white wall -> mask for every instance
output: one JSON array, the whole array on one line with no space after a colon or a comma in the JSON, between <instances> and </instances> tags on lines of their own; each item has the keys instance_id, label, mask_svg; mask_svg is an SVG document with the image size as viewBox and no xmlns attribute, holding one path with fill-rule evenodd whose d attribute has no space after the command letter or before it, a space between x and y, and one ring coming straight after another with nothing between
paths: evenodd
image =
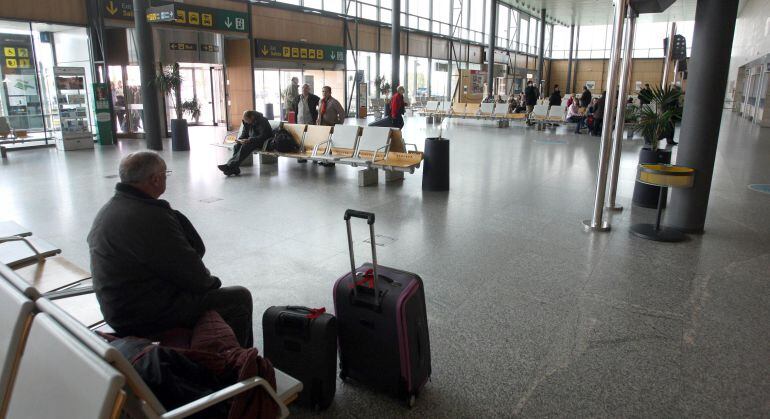
<instances>
[{"instance_id":1,"label":"white wall","mask_svg":"<svg viewBox=\"0 0 770 419\"><path fill-rule=\"evenodd\" d=\"M746 0L740 7L734 38L728 83L728 96L731 92L731 88L735 83L738 68L743 65L770 52L770 0Z\"/></svg>"}]
</instances>

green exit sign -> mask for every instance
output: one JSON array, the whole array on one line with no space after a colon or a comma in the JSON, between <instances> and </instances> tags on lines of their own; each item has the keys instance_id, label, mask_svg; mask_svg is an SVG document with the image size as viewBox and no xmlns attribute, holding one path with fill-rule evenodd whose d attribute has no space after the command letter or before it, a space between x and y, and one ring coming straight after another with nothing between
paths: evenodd
<instances>
[{"instance_id":1,"label":"green exit sign","mask_svg":"<svg viewBox=\"0 0 770 419\"><path fill-rule=\"evenodd\" d=\"M152 23L175 22L177 13L176 10L176 6L173 4L168 4L168 5L153 7L148 7L146 17L148 22Z\"/></svg>"}]
</instances>

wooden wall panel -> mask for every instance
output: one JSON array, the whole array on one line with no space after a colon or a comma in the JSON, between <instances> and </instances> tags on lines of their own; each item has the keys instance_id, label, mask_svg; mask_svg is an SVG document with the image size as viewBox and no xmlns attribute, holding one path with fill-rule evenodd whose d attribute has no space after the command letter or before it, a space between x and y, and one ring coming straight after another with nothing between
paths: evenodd
<instances>
[{"instance_id":1,"label":"wooden wall panel","mask_svg":"<svg viewBox=\"0 0 770 419\"><path fill-rule=\"evenodd\" d=\"M85 4L84 0L2 0L2 6L0 6L0 18L5 18L25 20L40 22L52 22L69 24L84 25L87 23L87 18Z\"/></svg>"},{"instance_id":2,"label":"wooden wall panel","mask_svg":"<svg viewBox=\"0 0 770 419\"><path fill-rule=\"evenodd\" d=\"M249 47L249 41L246 39L227 39L225 42L225 60L227 76L227 95L228 129L230 130L237 129L243 112L253 108L253 100L254 88L252 81L250 55L243 51L251 51Z\"/></svg>"},{"instance_id":3,"label":"wooden wall panel","mask_svg":"<svg viewBox=\"0 0 770 419\"><path fill-rule=\"evenodd\" d=\"M254 37L260 39L278 40L294 42L306 42L314 44L343 46L343 23L339 20L327 18L305 13L255 6L252 10L252 24Z\"/></svg>"},{"instance_id":4,"label":"wooden wall panel","mask_svg":"<svg viewBox=\"0 0 770 419\"><path fill-rule=\"evenodd\" d=\"M572 90L582 91L582 86L588 81L596 81L596 87L592 90L596 93L601 93L606 87L608 60L596 59L582 59L573 61L573 69L577 65L576 89ZM663 64L663 59L634 59L628 87L632 93L636 91L636 80L643 83L648 83L653 86L659 85L662 78ZM561 86L566 86L566 81L568 65L568 60L552 60L553 68L550 77L551 86L556 82ZM673 64L669 72L669 78L673 77Z\"/></svg>"}]
</instances>

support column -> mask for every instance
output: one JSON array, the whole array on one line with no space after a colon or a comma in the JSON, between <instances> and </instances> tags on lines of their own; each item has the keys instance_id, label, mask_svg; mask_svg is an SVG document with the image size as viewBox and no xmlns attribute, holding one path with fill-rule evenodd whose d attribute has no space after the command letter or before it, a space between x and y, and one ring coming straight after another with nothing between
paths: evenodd
<instances>
[{"instance_id":1,"label":"support column","mask_svg":"<svg viewBox=\"0 0 770 419\"><path fill-rule=\"evenodd\" d=\"M393 1L392 9L391 30L391 67L392 65L391 74L391 83L392 93L395 93L400 81L399 73L400 67L400 44L401 22L400 24L401 7L400 0Z\"/></svg>"},{"instance_id":2,"label":"support column","mask_svg":"<svg viewBox=\"0 0 770 419\"><path fill-rule=\"evenodd\" d=\"M570 44L568 62L567 79L565 89L565 94L573 93L571 89L572 89L572 74L573 60L573 56L574 48L573 50L575 31L575 25L573 24L570 29Z\"/></svg>"},{"instance_id":3,"label":"support column","mask_svg":"<svg viewBox=\"0 0 770 419\"><path fill-rule=\"evenodd\" d=\"M487 72L488 98L494 98L494 61L495 63L494 56L496 39L497 25L497 0L490 0L490 11L489 9L490 17L490 26L488 36L488 41Z\"/></svg>"},{"instance_id":4,"label":"support column","mask_svg":"<svg viewBox=\"0 0 770 419\"><path fill-rule=\"evenodd\" d=\"M546 8L541 9L540 24L539 44L538 57L538 72L537 70L538 77L537 84L540 91L542 97L547 97L546 92L543 92L544 84L542 83L544 79L544 58L545 48L544 41L545 43L546 12Z\"/></svg>"},{"instance_id":5,"label":"support column","mask_svg":"<svg viewBox=\"0 0 770 419\"><path fill-rule=\"evenodd\" d=\"M148 149L157 150L163 149L160 132L160 110L158 100L158 92L155 88L154 80L156 76L152 27L147 21L146 16L148 5L148 0L133 0L133 7L138 59L140 68L141 91L143 106L143 119L144 135Z\"/></svg>"},{"instance_id":6,"label":"support column","mask_svg":"<svg viewBox=\"0 0 770 419\"><path fill-rule=\"evenodd\" d=\"M580 26L578 26L576 31L575 38L575 44L574 53L575 57L572 78L572 85L574 90L578 93L582 92L581 86L578 85L577 80L577 76L579 65L579 60L577 57L579 54L580 32Z\"/></svg>"},{"instance_id":7,"label":"support column","mask_svg":"<svg viewBox=\"0 0 770 419\"><path fill-rule=\"evenodd\" d=\"M712 104L723 102L725 94L739 0L698 0L695 17L695 28L692 44L692 55L688 68L688 87L685 99L678 154L676 160L677 164L695 169L694 187L687 189L673 189L671 203L666 215L666 224L679 230L691 233L701 233L704 229L722 114L721 107L716 113Z\"/></svg>"},{"instance_id":8,"label":"support column","mask_svg":"<svg viewBox=\"0 0 770 419\"><path fill-rule=\"evenodd\" d=\"M668 39L667 47L667 51L666 55L664 59L664 65L661 86L664 87L668 84L668 76L670 63L672 56L672 52L674 44L674 38L676 34L676 22L672 22L670 32Z\"/></svg>"},{"instance_id":9,"label":"support column","mask_svg":"<svg viewBox=\"0 0 770 419\"><path fill-rule=\"evenodd\" d=\"M603 123L600 148L596 191L592 218L583 222L586 231L610 231L610 223L603 220L604 205L612 135L612 126L617 100L615 93L618 85L619 58L622 45L623 25L629 0L616 0L614 14L613 40L610 54L603 119Z\"/></svg>"},{"instance_id":10,"label":"support column","mask_svg":"<svg viewBox=\"0 0 770 419\"><path fill-rule=\"evenodd\" d=\"M635 38L635 29L637 14L629 6L628 11L628 16L624 39L624 54L622 65L616 116L614 135L610 167L609 188L609 201L607 205L608 210L620 211L624 208L616 204L616 197L623 138L625 121L626 99L631 71L632 66L634 38Z\"/></svg>"}]
</instances>

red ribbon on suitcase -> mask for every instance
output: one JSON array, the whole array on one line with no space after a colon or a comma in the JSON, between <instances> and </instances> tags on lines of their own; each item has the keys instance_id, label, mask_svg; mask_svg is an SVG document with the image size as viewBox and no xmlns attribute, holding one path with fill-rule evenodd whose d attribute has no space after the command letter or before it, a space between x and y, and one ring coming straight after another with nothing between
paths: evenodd
<instances>
[{"instance_id":1,"label":"red ribbon on suitcase","mask_svg":"<svg viewBox=\"0 0 770 419\"><path fill-rule=\"evenodd\" d=\"M311 319L315 319L319 317L326 312L325 307L323 307L319 308L309 309L310 313L305 316L306 318Z\"/></svg>"},{"instance_id":2,"label":"red ribbon on suitcase","mask_svg":"<svg viewBox=\"0 0 770 419\"><path fill-rule=\"evenodd\" d=\"M350 288L354 288L352 287L357 286L365 285L365 283L368 288L374 288L374 278L373 269L368 269L363 275L361 279L357 281L355 281L354 285L350 285Z\"/></svg>"}]
</instances>

